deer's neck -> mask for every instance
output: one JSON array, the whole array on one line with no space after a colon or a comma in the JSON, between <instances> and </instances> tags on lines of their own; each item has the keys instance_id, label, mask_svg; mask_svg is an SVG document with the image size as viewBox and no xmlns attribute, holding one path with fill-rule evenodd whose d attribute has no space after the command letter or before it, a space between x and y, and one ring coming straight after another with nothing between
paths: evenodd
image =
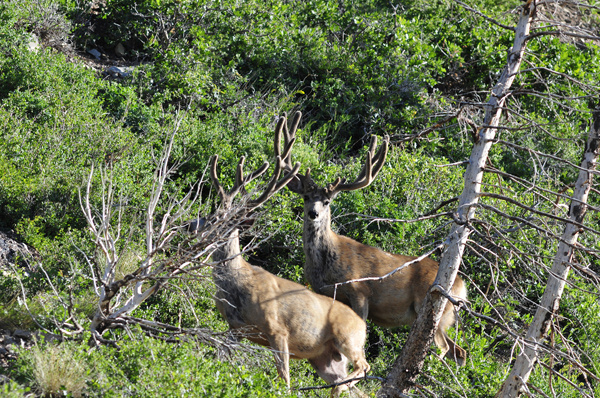
<instances>
[{"instance_id":1,"label":"deer's neck","mask_svg":"<svg viewBox=\"0 0 600 398\"><path fill-rule=\"evenodd\" d=\"M239 234L237 230L232 233L227 241L213 253L213 260L216 264L213 268L212 273L213 279L217 289L215 296L216 305L227 321L233 327L241 327L248 324L244 315L244 307L249 301L252 293L249 289L252 273L251 266L243 259L240 249Z\"/></svg>"},{"instance_id":2,"label":"deer's neck","mask_svg":"<svg viewBox=\"0 0 600 398\"><path fill-rule=\"evenodd\" d=\"M314 289L318 292L320 288L326 284L324 280L329 272L329 270L334 268L339 256L336 245L337 239L337 235L331 230L331 217L328 210L327 215L316 220L310 220L310 218L305 216L303 236L304 250L306 259L305 270L305 276Z\"/></svg>"},{"instance_id":3,"label":"deer's neck","mask_svg":"<svg viewBox=\"0 0 600 398\"><path fill-rule=\"evenodd\" d=\"M212 256L215 263L215 270L220 274L225 274L230 273L245 267L246 263L243 259L240 253L239 231L235 230L223 245L217 249L215 251Z\"/></svg>"}]
</instances>

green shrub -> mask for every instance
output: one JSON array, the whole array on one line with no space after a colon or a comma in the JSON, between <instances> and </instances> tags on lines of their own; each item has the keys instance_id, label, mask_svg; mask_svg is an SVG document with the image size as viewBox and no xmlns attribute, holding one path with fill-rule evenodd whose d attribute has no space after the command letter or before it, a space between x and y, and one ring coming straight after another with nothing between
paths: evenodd
<instances>
[{"instance_id":1,"label":"green shrub","mask_svg":"<svg viewBox=\"0 0 600 398\"><path fill-rule=\"evenodd\" d=\"M23 387L16 382L12 380L4 381L0 386L0 393L3 397L8 398L21 398L25 395L29 394L31 390L27 387Z\"/></svg>"},{"instance_id":2,"label":"green shrub","mask_svg":"<svg viewBox=\"0 0 600 398\"><path fill-rule=\"evenodd\" d=\"M287 396L299 396L294 392L286 392L286 386L277 376L270 352L262 350L233 352L228 359L219 357L216 350L192 342L173 344L149 338L122 339L119 349L108 347L92 350L84 344L80 345L70 343L52 344L38 344L28 351L22 351L14 372L23 390L30 387L47 394L67 393L72 397L84 392L87 397L116 397L126 395L145 397L174 396L219 397L238 397L257 396L264 397ZM320 384L312 375L304 376L308 369L307 364L293 361L292 366L293 382L295 386L304 383L311 385ZM17 386L13 384L13 390L18 391Z\"/></svg>"}]
</instances>

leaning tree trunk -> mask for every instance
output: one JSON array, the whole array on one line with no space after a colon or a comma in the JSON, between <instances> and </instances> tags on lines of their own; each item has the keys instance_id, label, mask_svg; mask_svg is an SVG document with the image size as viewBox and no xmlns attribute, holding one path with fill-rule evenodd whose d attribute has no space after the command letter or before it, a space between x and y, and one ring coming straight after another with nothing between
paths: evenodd
<instances>
[{"instance_id":1,"label":"leaning tree trunk","mask_svg":"<svg viewBox=\"0 0 600 398\"><path fill-rule=\"evenodd\" d=\"M485 117L474 145L464 177L465 185L460 198L454 225L446 241L446 249L442 255L439 270L435 281L427 296L419 315L412 327L407 342L378 393L376 397L398 397L406 393L413 386L422 367L447 301L445 292L449 292L454 283L463 254L466 242L470 232L469 221L474 215L482 180L485 163L499 124L502 109L510 87L520 68L532 20L535 12L536 0L528 0L523 6L515 32L513 47L508 54L507 64L498 82L493 89L490 98L485 106Z\"/></svg>"},{"instance_id":2,"label":"leaning tree trunk","mask_svg":"<svg viewBox=\"0 0 600 398\"><path fill-rule=\"evenodd\" d=\"M497 397L516 397L527 382L534 365L538 357L538 348L548 331L552 320L558 310L560 301L570 269L573 248L577 241L581 225L587 209L587 200L592 184L593 175L600 150L600 104L593 114L591 126L580 170L571 201L569 213L569 220L574 222L567 224L560 240L557 251L545 290L532 322L522 343L523 347L514 364L511 372L502 385Z\"/></svg>"}]
</instances>

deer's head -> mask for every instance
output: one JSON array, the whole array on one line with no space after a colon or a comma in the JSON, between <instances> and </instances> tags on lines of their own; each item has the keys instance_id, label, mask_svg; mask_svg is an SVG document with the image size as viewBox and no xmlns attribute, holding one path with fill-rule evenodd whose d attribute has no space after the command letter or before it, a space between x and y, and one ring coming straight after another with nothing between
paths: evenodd
<instances>
[{"instance_id":1,"label":"deer's head","mask_svg":"<svg viewBox=\"0 0 600 398\"><path fill-rule=\"evenodd\" d=\"M287 185L290 190L302 196L304 201L304 209L305 217L312 222L327 222L331 216L329 207L333 199L341 192L361 189L370 185L383 166L387 154L389 143L389 137L385 137L382 144L376 153L377 137L373 135L365 163L360 173L354 182L346 183L345 179L338 177L334 182L322 187L316 184L311 177L309 168L305 174L297 173ZM286 146L295 139L295 134L302 114L297 111L290 129L285 122L285 118L281 119L277 128L283 132L284 140ZM286 170L292 170L291 152L282 158L285 163ZM279 156L279 140L275 140L275 153Z\"/></svg>"}]
</instances>

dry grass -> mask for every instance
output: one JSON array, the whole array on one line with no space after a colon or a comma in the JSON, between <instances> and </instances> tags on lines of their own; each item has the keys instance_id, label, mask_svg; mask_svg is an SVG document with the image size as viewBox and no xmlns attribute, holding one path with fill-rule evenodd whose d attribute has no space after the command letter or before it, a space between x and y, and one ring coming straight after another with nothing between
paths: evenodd
<instances>
[{"instance_id":1,"label":"dry grass","mask_svg":"<svg viewBox=\"0 0 600 398\"><path fill-rule=\"evenodd\" d=\"M39 392L43 396L63 396L67 395L75 397L81 397L86 387L90 372L89 372L85 363L77 357L75 349L67 344L49 344L45 345L35 345L28 353L33 366L34 381Z\"/></svg>"},{"instance_id":2,"label":"dry grass","mask_svg":"<svg viewBox=\"0 0 600 398\"><path fill-rule=\"evenodd\" d=\"M115 280L119 280L124 278L127 275L133 272L140 267L141 262L143 257L143 253L139 253L131 249L125 252L121 257L116 267Z\"/></svg>"}]
</instances>

